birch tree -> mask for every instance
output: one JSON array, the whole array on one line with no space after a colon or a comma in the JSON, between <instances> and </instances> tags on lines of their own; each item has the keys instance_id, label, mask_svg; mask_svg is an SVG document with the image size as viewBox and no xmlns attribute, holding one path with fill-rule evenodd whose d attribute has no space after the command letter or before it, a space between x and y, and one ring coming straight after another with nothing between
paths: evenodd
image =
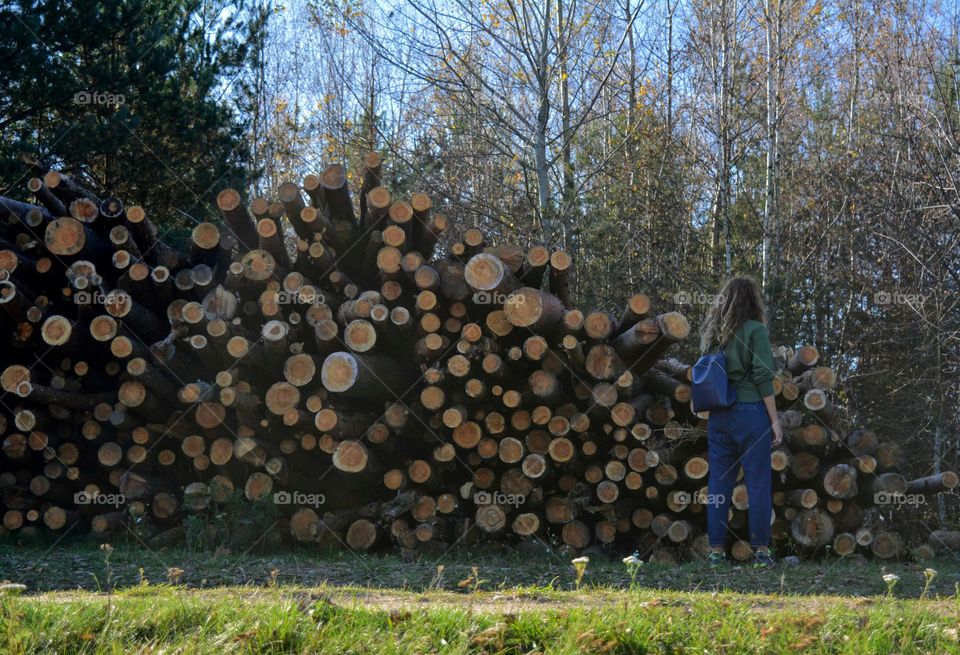
<instances>
[{"instance_id":1,"label":"birch tree","mask_svg":"<svg viewBox=\"0 0 960 655\"><path fill-rule=\"evenodd\" d=\"M529 204L534 217L533 226L543 240L562 242L570 236L579 188L593 171L577 170L572 146L585 126L603 117L599 102L615 74L626 47L626 41L641 6L639 2L623 20L607 16L605 3L588 0L553 0L537 3L503 0L479 3L468 0L453 0L440 4L430 0L400 4L378 20L387 38L373 39L370 30L357 25L381 56L415 76L430 92L443 93L461 114L477 116L493 129L484 132L493 150L505 158L515 157L519 175L527 182ZM398 46L416 54L407 62L398 61L395 53Z\"/></svg>"}]
</instances>

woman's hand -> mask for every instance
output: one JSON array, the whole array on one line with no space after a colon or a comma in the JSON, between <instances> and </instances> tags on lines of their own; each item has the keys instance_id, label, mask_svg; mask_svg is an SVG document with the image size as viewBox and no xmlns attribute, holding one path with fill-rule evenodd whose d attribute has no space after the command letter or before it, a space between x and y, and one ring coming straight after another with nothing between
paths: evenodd
<instances>
[{"instance_id":1,"label":"woman's hand","mask_svg":"<svg viewBox=\"0 0 960 655\"><path fill-rule=\"evenodd\" d=\"M765 396L763 399L771 424L772 436L772 446L779 446L783 440L782 428L780 424L779 417L776 407L775 398L772 396Z\"/></svg>"},{"instance_id":2,"label":"woman's hand","mask_svg":"<svg viewBox=\"0 0 960 655\"><path fill-rule=\"evenodd\" d=\"M772 423L772 446L776 447L780 445L783 441L783 437L782 428L778 420Z\"/></svg>"}]
</instances>

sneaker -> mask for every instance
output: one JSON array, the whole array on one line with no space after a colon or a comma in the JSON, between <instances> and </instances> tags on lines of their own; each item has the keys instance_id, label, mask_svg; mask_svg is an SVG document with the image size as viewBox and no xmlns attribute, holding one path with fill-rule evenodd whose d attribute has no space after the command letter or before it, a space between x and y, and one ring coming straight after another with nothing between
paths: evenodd
<instances>
[{"instance_id":1,"label":"sneaker","mask_svg":"<svg viewBox=\"0 0 960 655\"><path fill-rule=\"evenodd\" d=\"M758 569L763 569L772 568L777 564L769 552L760 552L755 554L753 568Z\"/></svg>"},{"instance_id":2,"label":"sneaker","mask_svg":"<svg viewBox=\"0 0 960 655\"><path fill-rule=\"evenodd\" d=\"M720 566L726 563L726 558L723 553L715 552L710 552L707 559L708 564L711 568L715 568Z\"/></svg>"}]
</instances>

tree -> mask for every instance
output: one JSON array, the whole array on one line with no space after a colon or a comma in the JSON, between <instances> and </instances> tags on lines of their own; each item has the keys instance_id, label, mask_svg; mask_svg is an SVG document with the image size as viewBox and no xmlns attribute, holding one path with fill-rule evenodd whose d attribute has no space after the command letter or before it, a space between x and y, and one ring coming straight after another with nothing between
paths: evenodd
<instances>
[{"instance_id":1,"label":"tree","mask_svg":"<svg viewBox=\"0 0 960 655\"><path fill-rule=\"evenodd\" d=\"M247 63L251 51L264 35L266 14L263 7L221 2L140 0L136 2L79 0L67 3L44 0L19 0L0 9L0 127L6 137L0 147L0 188L19 191L24 172L18 158L21 152L38 158L42 163L72 172L96 190L148 205L162 225L204 210L221 187L243 184L248 174L248 147L243 138L244 120L234 79Z\"/></svg>"},{"instance_id":2,"label":"tree","mask_svg":"<svg viewBox=\"0 0 960 655\"><path fill-rule=\"evenodd\" d=\"M691 54L694 82L702 92L707 107L694 113L695 128L701 131L709 165L713 171L712 194L710 209L712 252L711 269L716 279L733 273L732 208L735 201L735 173L746 151L745 140L752 132L757 120L749 113L757 88L750 84L746 42L746 5L739 0L699 1L690 2L690 23L688 45Z\"/></svg>"},{"instance_id":3,"label":"tree","mask_svg":"<svg viewBox=\"0 0 960 655\"><path fill-rule=\"evenodd\" d=\"M607 14L603 3L556 1L532 3L503 0L487 3L455 0L441 7L433 2L409 2L390 9L388 16L380 16L374 33L370 22L350 21L387 62L406 71L454 106L458 117L475 116L490 128L481 133L491 140L489 147L501 157L513 160L522 180L529 181L527 189L536 229L542 239L565 242L574 229L579 186L593 171L575 171L573 145L584 126L603 117L598 109L616 71L640 7L640 2L620 21ZM397 51L411 55L403 61L397 55Z\"/></svg>"}]
</instances>

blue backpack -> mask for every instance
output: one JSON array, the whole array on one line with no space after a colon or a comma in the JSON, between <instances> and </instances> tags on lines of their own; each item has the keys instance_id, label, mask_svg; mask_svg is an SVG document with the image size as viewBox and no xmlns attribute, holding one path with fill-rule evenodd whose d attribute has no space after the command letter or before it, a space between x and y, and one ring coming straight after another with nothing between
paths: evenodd
<instances>
[{"instance_id":1,"label":"blue backpack","mask_svg":"<svg viewBox=\"0 0 960 655\"><path fill-rule=\"evenodd\" d=\"M708 412L734 404L736 400L736 391L732 386L727 374L727 361L724 351L704 354L696 363L693 368L692 393L692 404L694 412Z\"/></svg>"}]
</instances>

